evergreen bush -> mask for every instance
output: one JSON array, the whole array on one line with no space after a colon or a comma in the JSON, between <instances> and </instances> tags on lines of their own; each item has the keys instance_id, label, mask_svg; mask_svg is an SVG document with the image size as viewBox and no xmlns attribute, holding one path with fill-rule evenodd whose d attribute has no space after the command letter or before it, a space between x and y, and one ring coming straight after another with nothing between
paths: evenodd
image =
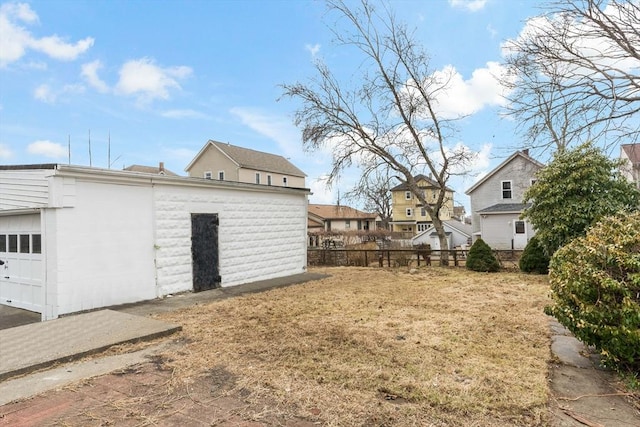
<instances>
[{"instance_id":1,"label":"evergreen bush","mask_svg":"<svg viewBox=\"0 0 640 427\"><path fill-rule=\"evenodd\" d=\"M520 270L527 273L548 274L550 258L545 253L544 249L540 244L537 238L535 236L530 239L525 248L519 261L519 266Z\"/></svg>"},{"instance_id":2,"label":"evergreen bush","mask_svg":"<svg viewBox=\"0 0 640 427\"><path fill-rule=\"evenodd\" d=\"M469 251L466 262L466 268L474 271L487 272L496 272L500 269L500 265L489 246L480 238L474 242Z\"/></svg>"},{"instance_id":3,"label":"evergreen bush","mask_svg":"<svg viewBox=\"0 0 640 427\"><path fill-rule=\"evenodd\" d=\"M612 367L630 369L637 372L640 368L640 211L632 214L623 214L605 218L588 231L585 237L577 238L556 252L551 259L549 276L554 304L544 309L546 313L554 316L579 339L599 350L604 364Z\"/></svg>"}]
</instances>

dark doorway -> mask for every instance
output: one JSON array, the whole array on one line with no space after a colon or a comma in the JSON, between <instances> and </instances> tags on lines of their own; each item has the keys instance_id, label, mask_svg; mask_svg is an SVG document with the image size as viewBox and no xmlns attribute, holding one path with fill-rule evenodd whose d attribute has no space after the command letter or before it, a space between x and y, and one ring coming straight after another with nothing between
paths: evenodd
<instances>
[{"instance_id":1,"label":"dark doorway","mask_svg":"<svg viewBox=\"0 0 640 427\"><path fill-rule=\"evenodd\" d=\"M192 254L193 278L193 290L197 292L216 288L220 287L221 279L219 272L218 233L218 227L219 223L217 214L191 214L192 226L192 234L191 238L192 242L191 250Z\"/></svg>"}]
</instances>

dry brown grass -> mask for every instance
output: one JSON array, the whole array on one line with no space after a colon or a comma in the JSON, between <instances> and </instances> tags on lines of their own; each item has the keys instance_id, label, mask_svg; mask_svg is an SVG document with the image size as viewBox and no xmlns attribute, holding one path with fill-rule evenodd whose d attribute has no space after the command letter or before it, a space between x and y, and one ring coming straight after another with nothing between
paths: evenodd
<instances>
[{"instance_id":1,"label":"dry brown grass","mask_svg":"<svg viewBox=\"0 0 640 427\"><path fill-rule=\"evenodd\" d=\"M405 270L337 267L312 269L332 276L323 280L217 302L157 316L181 324L187 344L179 354L171 354L176 381L184 383L201 381L222 368L234 376L233 389L256 401L268 397L277 405L270 410L319 422L323 425L466 426L545 425L547 421L547 364L550 359L548 321L542 310L547 300L547 278L514 273L482 274L459 269L427 268L412 274Z\"/></svg>"}]
</instances>

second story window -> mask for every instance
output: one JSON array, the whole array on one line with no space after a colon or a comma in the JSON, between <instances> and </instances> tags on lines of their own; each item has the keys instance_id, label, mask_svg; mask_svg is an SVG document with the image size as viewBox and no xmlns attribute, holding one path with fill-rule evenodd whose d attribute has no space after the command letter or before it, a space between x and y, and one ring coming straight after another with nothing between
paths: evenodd
<instances>
[{"instance_id":1,"label":"second story window","mask_svg":"<svg viewBox=\"0 0 640 427\"><path fill-rule=\"evenodd\" d=\"M345 228L348 228L346 229L350 228L350 220L345 220Z\"/></svg>"},{"instance_id":2,"label":"second story window","mask_svg":"<svg viewBox=\"0 0 640 427\"><path fill-rule=\"evenodd\" d=\"M283 185L285 188L288 184L288 182L287 177L283 177Z\"/></svg>"},{"instance_id":3,"label":"second story window","mask_svg":"<svg viewBox=\"0 0 640 427\"><path fill-rule=\"evenodd\" d=\"M211 171L207 171L205 172L204 173L204 178L207 179L212 179L212 173Z\"/></svg>"},{"instance_id":4,"label":"second story window","mask_svg":"<svg viewBox=\"0 0 640 427\"><path fill-rule=\"evenodd\" d=\"M407 217L411 217L413 215L413 211L412 208L406 208L406 215Z\"/></svg>"},{"instance_id":5,"label":"second story window","mask_svg":"<svg viewBox=\"0 0 640 427\"><path fill-rule=\"evenodd\" d=\"M410 191L406 191L405 194L405 200L411 200L412 198L412 193Z\"/></svg>"},{"instance_id":6,"label":"second story window","mask_svg":"<svg viewBox=\"0 0 640 427\"><path fill-rule=\"evenodd\" d=\"M260 173L256 173L255 176L255 182L256 184L260 184Z\"/></svg>"},{"instance_id":7,"label":"second story window","mask_svg":"<svg viewBox=\"0 0 640 427\"><path fill-rule=\"evenodd\" d=\"M267 185L271 186L272 184L272 177L271 175L267 175Z\"/></svg>"},{"instance_id":8,"label":"second story window","mask_svg":"<svg viewBox=\"0 0 640 427\"><path fill-rule=\"evenodd\" d=\"M218 178L220 181L224 181L225 180L225 176L224 171L219 171L218 174Z\"/></svg>"},{"instance_id":9,"label":"second story window","mask_svg":"<svg viewBox=\"0 0 640 427\"><path fill-rule=\"evenodd\" d=\"M421 208L421 215L422 217L426 217L426 210L425 208Z\"/></svg>"},{"instance_id":10,"label":"second story window","mask_svg":"<svg viewBox=\"0 0 640 427\"><path fill-rule=\"evenodd\" d=\"M502 193L502 199L512 199L512 182L510 181L501 181Z\"/></svg>"}]
</instances>

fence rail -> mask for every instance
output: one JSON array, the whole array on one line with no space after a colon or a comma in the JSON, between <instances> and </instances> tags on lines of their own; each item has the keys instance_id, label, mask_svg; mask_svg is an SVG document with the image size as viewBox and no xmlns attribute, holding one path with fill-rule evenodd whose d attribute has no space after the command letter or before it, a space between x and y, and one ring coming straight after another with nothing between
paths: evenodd
<instances>
[{"instance_id":1,"label":"fence rail","mask_svg":"<svg viewBox=\"0 0 640 427\"><path fill-rule=\"evenodd\" d=\"M468 250L433 250L427 251L419 249L357 249L335 248L320 248L308 247L308 265L341 266L393 267L404 266L440 265L443 254L448 253L449 264L458 267L465 266ZM492 250L495 256L503 267L516 267L523 250Z\"/></svg>"}]
</instances>

